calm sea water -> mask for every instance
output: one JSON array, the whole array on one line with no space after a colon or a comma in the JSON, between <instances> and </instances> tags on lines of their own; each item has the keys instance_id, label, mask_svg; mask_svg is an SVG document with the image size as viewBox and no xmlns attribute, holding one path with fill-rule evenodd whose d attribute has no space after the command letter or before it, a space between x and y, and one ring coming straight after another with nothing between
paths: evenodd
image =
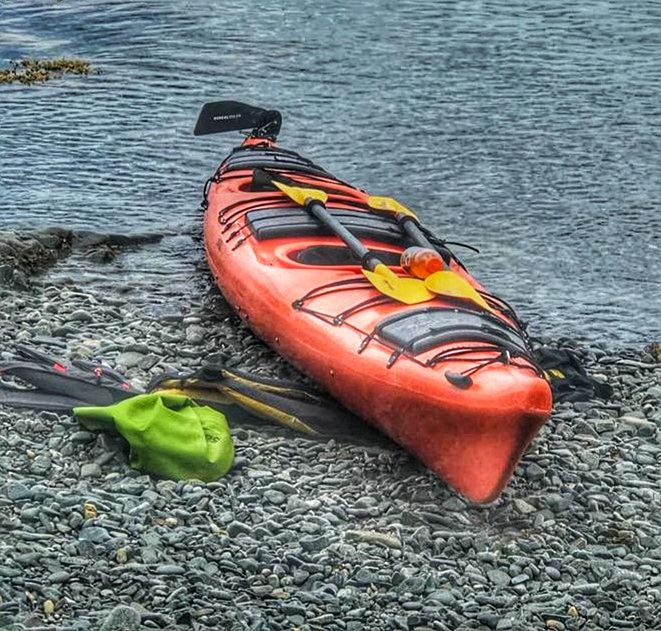
<instances>
[{"instance_id":1,"label":"calm sea water","mask_svg":"<svg viewBox=\"0 0 661 631\"><path fill-rule=\"evenodd\" d=\"M165 230L176 236L140 255L126 256L108 270L108 278L139 277L169 284L173 294L188 295L201 253L191 236L199 232L201 185L225 153L241 139L233 135L193 138L191 131L202 102L231 98L282 110L285 120L280 142L312 157L339 176L379 194L394 195L414 208L443 236L477 245L483 252L463 258L481 281L515 303L536 334L568 335L617 346L638 345L661 336L661 3L650 1L500 1L372 0L227 2L222 0L60 1L17 0L0 4L0 62L26 57L74 56L89 60L103 72L86 78L68 77L38 86L0 86L0 228L60 225L121 231Z\"/></svg>"}]
</instances>

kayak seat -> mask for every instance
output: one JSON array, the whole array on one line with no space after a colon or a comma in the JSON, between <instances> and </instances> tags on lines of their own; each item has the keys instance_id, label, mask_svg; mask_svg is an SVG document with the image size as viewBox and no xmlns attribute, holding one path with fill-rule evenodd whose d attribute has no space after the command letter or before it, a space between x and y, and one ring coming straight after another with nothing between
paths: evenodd
<instances>
[{"instance_id":1,"label":"kayak seat","mask_svg":"<svg viewBox=\"0 0 661 631\"><path fill-rule=\"evenodd\" d=\"M353 254L349 248L342 246L319 245L315 246L310 246L290 254L290 258L299 263L307 265L320 266L360 265L360 260ZM386 265L393 266L399 266L400 262L400 254L395 252L380 250L372 250L372 253L380 258Z\"/></svg>"},{"instance_id":2,"label":"kayak seat","mask_svg":"<svg viewBox=\"0 0 661 631\"><path fill-rule=\"evenodd\" d=\"M334 235L329 229L322 225L303 208L297 207L285 208L261 209L246 213L246 221L253 236L259 241L289 237L330 236ZM365 212L328 208L331 215L342 222L355 236L361 239L370 239L386 243L395 243L404 247L407 245L406 237L397 223L388 217Z\"/></svg>"},{"instance_id":3,"label":"kayak seat","mask_svg":"<svg viewBox=\"0 0 661 631\"><path fill-rule=\"evenodd\" d=\"M376 325L375 330L376 336L397 348L415 355L423 353L443 344L460 341L483 342L503 348L516 355L529 354L527 344L518 332L501 321L495 316L465 309L442 307L431 307L410 310L387 317Z\"/></svg>"},{"instance_id":4,"label":"kayak seat","mask_svg":"<svg viewBox=\"0 0 661 631\"><path fill-rule=\"evenodd\" d=\"M241 148L229 156L221 165L221 170L225 172L244 169L273 169L298 172L329 178L334 177L324 169L313 162L293 152L266 148Z\"/></svg>"}]
</instances>

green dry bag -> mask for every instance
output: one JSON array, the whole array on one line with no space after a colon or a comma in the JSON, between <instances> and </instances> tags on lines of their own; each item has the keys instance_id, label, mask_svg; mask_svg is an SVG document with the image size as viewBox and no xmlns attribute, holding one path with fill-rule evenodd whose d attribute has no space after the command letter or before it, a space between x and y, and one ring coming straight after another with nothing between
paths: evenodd
<instances>
[{"instance_id":1,"label":"green dry bag","mask_svg":"<svg viewBox=\"0 0 661 631\"><path fill-rule=\"evenodd\" d=\"M188 397L174 394L142 394L106 407L75 407L74 413L84 427L93 430L116 430L127 440L130 446L130 465L137 469L175 480L198 479L207 482L216 480L228 472L233 462L234 449L225 415L211 408L199 405Z\"/></svg>"}]
</instances>

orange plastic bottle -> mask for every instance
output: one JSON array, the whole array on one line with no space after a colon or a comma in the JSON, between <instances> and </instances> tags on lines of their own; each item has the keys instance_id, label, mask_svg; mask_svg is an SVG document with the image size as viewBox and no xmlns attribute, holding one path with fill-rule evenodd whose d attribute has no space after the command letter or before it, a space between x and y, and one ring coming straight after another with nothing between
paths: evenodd
<instances>
[{"instance_id":1,"label":"orange plastic bottle","mask_svg":"<svg viewBox=\"0 0 661 631\"><path fill-rule=\"evenodd\" d=\"M444 262L440 254L433 250L427 248L415 246L407 248L401 255L400 262L402 268L413 276L423 279L437 271L444 269Z\"/></svg>"}]
</instances>

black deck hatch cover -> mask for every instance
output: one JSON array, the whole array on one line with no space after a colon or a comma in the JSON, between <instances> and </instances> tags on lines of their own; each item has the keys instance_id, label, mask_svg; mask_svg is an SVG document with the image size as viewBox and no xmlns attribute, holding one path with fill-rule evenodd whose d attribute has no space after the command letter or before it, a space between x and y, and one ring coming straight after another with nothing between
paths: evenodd
<instances>
[{"instance_id":1,"label":"black deck hatch cover","mask_svg":"<svg viewBox=\"0 0 661 631\"><path fill-rule=\"evenodd\" d=\"M420 354L443 344L458 341L480 341L505 347L516 354L528 352L526 343L521 335L514 329L499 321L496 317L465 309L436 307L411 310L386 318L375 327L378 337L396 347L407 351L414 355Z\"/></svg>"}]
</instances>

